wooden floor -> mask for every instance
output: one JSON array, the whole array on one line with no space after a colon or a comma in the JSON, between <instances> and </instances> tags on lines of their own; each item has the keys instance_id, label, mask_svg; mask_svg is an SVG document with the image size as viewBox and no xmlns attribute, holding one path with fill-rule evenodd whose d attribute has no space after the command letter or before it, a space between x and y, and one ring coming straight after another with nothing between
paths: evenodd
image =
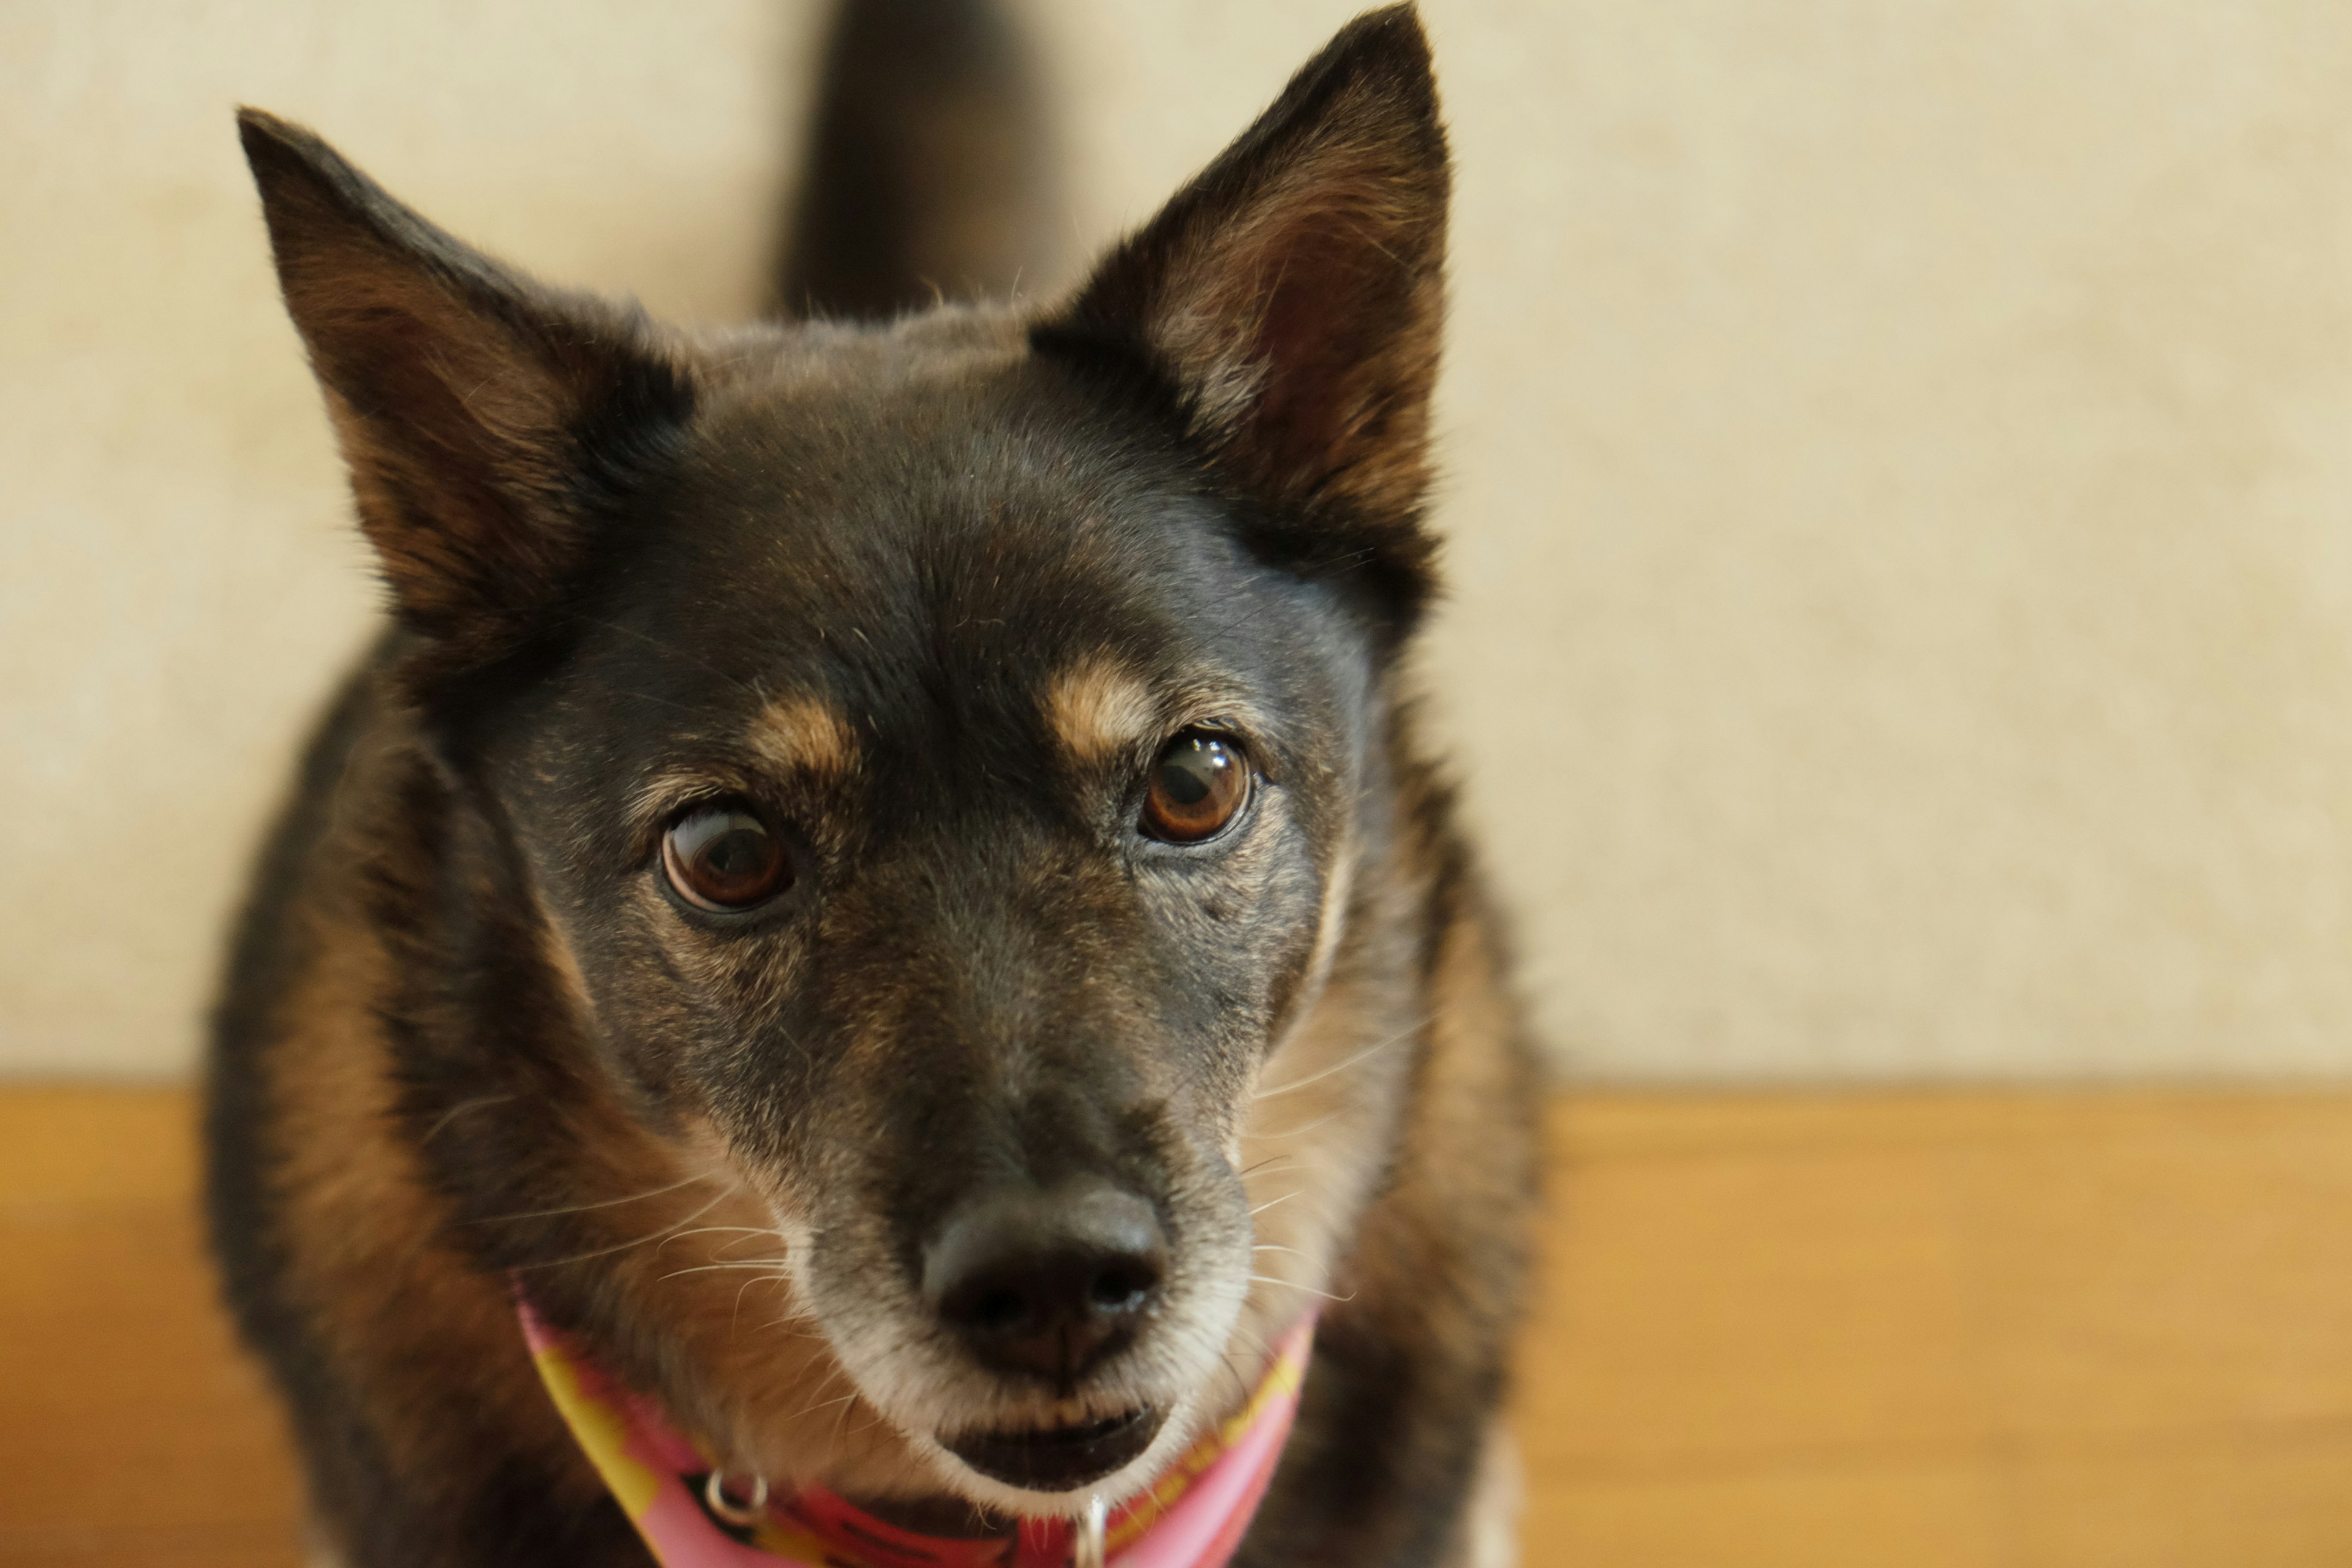
<instances>
[{"instance_id":1,"label":"wooden floor","mask_svg":"<svg viewBox=\"0 0 2352 1568\"><path fill-rule=\"evenodd\" d=\"M1914 1097L1573 1098L1556 1106L1549 1279L1526 1352L1519 1422L1528 1465L1528 1563L1585 1568L2344 1568L2352 1563L2352 1097ZM186 1100L170 1093L37 1090L0 1096L0 1564L291 1568L295 1491L273 1415L215 1312L190 1215L192 1163Z\"/></svg>"}]
</instances>

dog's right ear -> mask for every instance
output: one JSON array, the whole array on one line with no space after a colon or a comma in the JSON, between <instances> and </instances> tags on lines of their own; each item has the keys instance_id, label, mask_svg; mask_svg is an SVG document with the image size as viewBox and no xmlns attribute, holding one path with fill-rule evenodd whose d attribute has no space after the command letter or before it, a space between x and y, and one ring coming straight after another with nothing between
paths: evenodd
<instances>
[{"instance_id":1,"label":"dog's right ear","mask_svg":"<svg viewBox=\"0 0 2352 1568\"><path fill-rule=\"evenodd\" d=\"M307 346L352 474L361 525L378 552L402 622L437 639L457 663L496 656L566 586L615 500L638 480L689 413L693 392L681 366L660 350L640 314L539 287L425 222L306 130L248 108L238 115L243 147L257 184L286 304Z\"/></svg>"},{"instance_id":2,"label":"dog's right ear","mask_svg":"<svg viewBox=\"0 0 2352 1568\"><path fill-rule=\"evenodd\" d=\"M1422 526L1431 396L1438 361L1449 167L1427 41L1412 6L1401 4L1358 17L1308 63L1255 125L1104 261L1070 306L1034 334L1046 352L1143 361L1175 395L1190 433L1230 480L1269 506L1247 529L1260 549L1312 574L1350 578L1370 586L1404 626L1431 592L1433 543Z\"/></svg>"}]
</instances>

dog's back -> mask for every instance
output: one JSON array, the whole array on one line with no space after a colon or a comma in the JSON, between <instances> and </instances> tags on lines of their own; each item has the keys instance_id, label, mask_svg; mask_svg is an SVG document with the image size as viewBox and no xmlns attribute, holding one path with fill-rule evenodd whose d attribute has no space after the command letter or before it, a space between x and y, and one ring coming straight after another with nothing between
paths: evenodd
<instances>
[{"instance_id":1,"label":"dog's back","mask_svg":"<svg viewBox=\"0 0 2352 1568\"><path fill-rule=\"evenodd\" d=\"M1433 584L1420 503L1446 176L1418 25L1390 11L1345 32L1258 126L1057 311L949 309L861 327L824 321L695 339L519 279L416 219L305 132L254 115L245 127L289 301L325 386L397 613L316 739L258 874L218 1016L209 1101L211 1222L233 1304L292 1406L323 1540L352 1564L645 1563L646 1549L548 1398L515 1326L517 1294L739 1472L843 1494L905 1523L961 1513L968 1531L1147 1483L1251 1391L1245 1370L1312 1307L1321 1314L1297 1431L1237 1562L1299 1566L1493 1562L1507 1467L1491 1425L1520 1293L1533 1173L1533 1072L1447 796L1414 742L1396 668ZM853 5L779 293L793 312L872 317L1011 280L1022 247L971 211L946 211L927 149L961 145L970 190L1031 201L1042 181L1034 125L971 139L971 106L1017 104L1018 52L984 12L950 8L979 49L891 48L887 20L922 6ZM950 130L900 134L872 105L933 92L951 66Z\"/></svg>"}]
</instances>

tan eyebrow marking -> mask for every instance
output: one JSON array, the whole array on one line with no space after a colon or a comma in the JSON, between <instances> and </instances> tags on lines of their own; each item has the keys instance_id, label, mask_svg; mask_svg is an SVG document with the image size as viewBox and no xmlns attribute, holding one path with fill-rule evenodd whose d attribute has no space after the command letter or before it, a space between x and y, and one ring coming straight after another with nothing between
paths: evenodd
<instances>
[{"instance_id":1,"label":"tan eyebrow marking","mask_svg":"<svg viewBox=\"0 0 2352 1568\"><path fill-rule=\"evenodd\" d=\"M750 750L767 764L783 771L837 775L851 772L857 759L855 733L846 717L832 705L816 698L796 695L776 699L755 717L745 739Z\"/></svg>"},{"instance_id":2,"label":"tan eyebrow marking","mask_svg":"<svg viewBox=\"0 0 2352 1568\"><path fill-rule=\"evenodd\" d=\"M1161 715L1149 685L1138 674L1099 655L1066 668L1053 677L1043 703L1045 719L1067 755L1085 767L1134 752L1144 742L1157 738Z\"/></svg>"}]
</instances>

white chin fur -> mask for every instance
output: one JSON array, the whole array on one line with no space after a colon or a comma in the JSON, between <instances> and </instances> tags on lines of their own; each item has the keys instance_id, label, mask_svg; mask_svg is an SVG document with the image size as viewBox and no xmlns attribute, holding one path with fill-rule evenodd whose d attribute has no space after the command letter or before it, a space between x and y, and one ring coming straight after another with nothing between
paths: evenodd
<instances>
[{"instance_id":1,"label":"white chin fur","mask_svg":"<svg viewBox=\"0 0 2352 1568\"><path fill-rule=\"evenodd\" d=\"M926 1461L944 1489L995 1511L1033 1518L1079 1518L1095 1496L1114 1506L1150 1486L1191 1447L1204 1422L1219 1413L1204 1407L1207 1396L1228 1381L1225 1360L1216 1351L1182 1358L1201 1364L1186 1378L1187 1386L1171 1399L1162 1387L1128 1387L1124 1394L1136 1405L1149 1404L1168 1410L1167 1419L1146 1449L1125 1466L1094 1482L1068 1491L1041 1491L1011 1485L980 1473L942 1444L933 1433L961 1425L942 1419L944 1412L909 1387L890 1388L888 1377L869 1378L851 1358L842 1342L828 1332L835 1352L866 1400L900 1432L912 1450ZM1181 1356L1185 1338L1198 1346L1227 1344L1235 1330L1247 1288L1246 1280L1237 1279L1196 1306L1190 1318L1212 1318L1214 1328L1195 1327L1162 1350L1162 1355Z\"/></svg>"},{"instance_id":2,"label":"white chin fur","mask_svg":"<svg viewBox=\"0 0 2352 1568\"><path fill-rule=\"evenodd\" d=\"M1150 1373L1120 1376L1098 1395L1104 1413L1147 1405L1168 1409L1168 1417L1148 1448L1120 1469L1072 1491L1046 1492L1012 1486L976 1471L932 1436L991 1419L996 1413L948 1408L937 1373L909 1364L902 1328L886 1318L829 1321L822 1306L808 1315L860 1396L898 1433L949 1491L992 1510L1030 1518L1079 1518L1096 1495L1113 1506L1148 1487L1189 1447L1205 1421L1221 1414L1213 1405L1216 1393L1230 1386L1229 1352L1251 1289L1246 1231L1234 1258L1200 1260L1182 1310L1160 1319ZM812 1276L810 1249L791 1252L787 1267L797 1300L813 1304L824 1301ZM959 1369L948 1383L964 1383L971 1373Z\"/></svg>"}]
</instances>

